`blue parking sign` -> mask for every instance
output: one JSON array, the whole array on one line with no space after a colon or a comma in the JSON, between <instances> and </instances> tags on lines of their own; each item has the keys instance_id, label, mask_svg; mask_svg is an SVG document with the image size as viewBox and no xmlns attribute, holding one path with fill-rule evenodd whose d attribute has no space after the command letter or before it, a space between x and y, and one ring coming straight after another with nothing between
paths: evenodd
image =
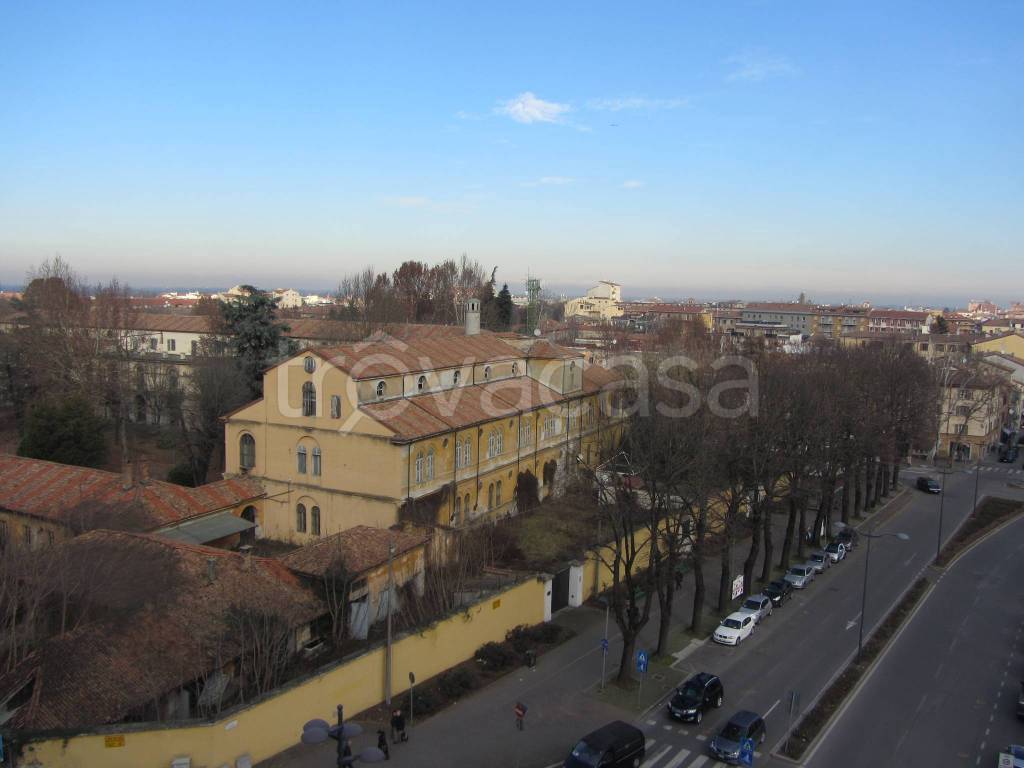
<instances>
[{"instance_id":1,"label":"blue parking sign","mask_svg":"<svg viewBox=\"0 0 1024 768\"><path fill-rule=\"evenodd\" d=\"M603 653L607 653L609 649L609 643L607 638L601 638L601 646Z\"/></svg>"},{"instance_id":2,"label":"blue parking sign","mask_svg":"<svg viewBox=\"0 0 1024 768\"><path fill-rule=\"evenodd\" d=\"M751 738L746 738L741 741L740 755L739 757L741 765L752 766L754 762L755 742Z\"/></svg>"},{"instance_id":3,"label":"blue parking sign","mask_svg":"<svg viewBox=\"0 0 1024 768\"><path fill-rule=\"evenodd\" d=\"M643 650L639 650L637 654L637 671L640 673L646 673L648 665L648 656L647 652Z\"/></svg>"}]
</instances>

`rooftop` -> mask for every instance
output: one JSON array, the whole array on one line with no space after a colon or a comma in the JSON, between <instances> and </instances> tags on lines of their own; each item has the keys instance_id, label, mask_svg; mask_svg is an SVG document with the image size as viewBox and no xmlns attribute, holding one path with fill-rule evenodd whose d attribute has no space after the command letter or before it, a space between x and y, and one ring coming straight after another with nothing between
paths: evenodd
<instances>
[{"instance_id":1,"label":"rooftop","mask_svg":"<svg viewBox=\"0 0 1024 768\"><path fill-rule=\"evenodd\" d=\"M340 556L348 572L353 575L365 573L387 563L389 544L394 543L396 556L426 544L431 533L420 530L407 531L396 529L355 526L292 551L281 557L280 561L293 571L307 576L322 577Z\"/></svg>"}]
</instances>

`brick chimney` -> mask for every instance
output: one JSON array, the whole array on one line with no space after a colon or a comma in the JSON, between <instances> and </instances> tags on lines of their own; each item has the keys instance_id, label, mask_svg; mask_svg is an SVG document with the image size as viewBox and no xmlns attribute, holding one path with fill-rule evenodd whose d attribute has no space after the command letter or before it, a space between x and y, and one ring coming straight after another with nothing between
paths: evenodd
<instances>
[{"instance_id":1,"label":"brick chimney","mask_svg":"<svg viewBox=\"0 0 1024 768\"><path fill-rule=\"evenodd\" d=\"M481 313L480 299L473 298L466 301L465 316L465 336L472 336L479 335L480 331Z\"/></svg>"}]
</instances>

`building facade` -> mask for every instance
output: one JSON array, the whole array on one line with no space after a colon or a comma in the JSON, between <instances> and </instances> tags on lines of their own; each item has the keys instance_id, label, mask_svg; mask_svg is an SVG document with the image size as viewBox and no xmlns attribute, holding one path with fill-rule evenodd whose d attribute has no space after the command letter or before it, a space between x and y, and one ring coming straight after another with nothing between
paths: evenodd
<instances>
[{"instance_id":1,"label":"building facade","mask_svg":"<svg viewBox=\"0 0 1024 768\"><path fill-rule=\"evenodd\" d=\"M588 290L586 296L569 300L565 305L565 318L580 317L601 322L605 322L622 315L621 300L621 288L619 284L607 281L601 281L594 287Z\"/></svg>"}]
</instances>

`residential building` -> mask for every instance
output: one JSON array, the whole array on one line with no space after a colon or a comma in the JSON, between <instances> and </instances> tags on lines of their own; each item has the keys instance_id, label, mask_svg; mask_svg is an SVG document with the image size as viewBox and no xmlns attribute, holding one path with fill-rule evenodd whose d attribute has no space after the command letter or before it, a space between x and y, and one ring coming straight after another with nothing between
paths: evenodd
<instances>
[{"instance_id":1,"label":"residential building","mask_svg":"<svg viewBox=\"0 0 1024 768\"><path fill-rule=\"evenodd\" d=\"M939 420L938 455L959 460L975 460L1000 443L1015 423L1010 411L1015 399L1008 373L990 366L954 367L942 378L939 391L940 405Z\"/></svg>"},{"instance_id":2,"label":"residential building","mask_svg":"<svg viewBox=\"0 0 1024 768\"><path fill-rule=\"evenodd\" d=\"M106 528L154 532L183 541L229 547L253 529L264 501L264 492L258 481L248 477L230 478L194 488L188 488L149 478L146 462L140 463L136 474L130 464L122 474L5 454L0 454L0 541L14 537L27 546L35 548L96 528Z\"/></svg>"},{"instance_id":3,"label":"residential building","mask_svg":"<svg viewBox=\"0 0 1024 768\"><path fill-rule=\"evenodd\" d=\"M255 622L244 624L248 615L285 622L289 638L281 653L297 654L311 638L315 621L327 612L323 602L294 574L276 560L180 542L149 534L96 530L67 542L61 552L69 577L85 578L92 589L71 594L71 600L88 599L90 609L83 622L46 640L15 667L0 676L0 723L9 730L58 730L134 721L174 721L210 715L235 701L254 660L271 663L254 644L277 641Z\"/></svg>"},{"instance_id":4,"label":"residential building","mask_svg":"<svg viewBox=\"0 0 1024 768\"><path fill-rule=\"evenodd\" d=\"M1024 360L1024 331L1012 330L998 334L988 335L972 342L972 351L977 354L995 353L1012 356L1020 360Z\"/></svg>"},{"instance_id":5,"label":"residential building","mask_svg":"<svg viewBox=\"0 0 1024 768\"><path fill-rule=\"evenodd\" d=\"M998 335L1010 332L1024 330L1024 317L1015 317L1007 316L987 319L980 323L981 332L986 335Z\"/></svg>"},{"instance_id":6,"label":"residential building","mask_svg":"<svg viewBox=\"0 0 1024 768\"><path fill-rule=\"evenodd\" d=\"M386 618L388 603L388 582L392 583L392 612L400 608L399 590L408 583L418 596L423 596L425 587L426 551L431 537L429 531L408 526L404 528L375 528L367 526L356 526L319 539L282 556L281 562L308 581L330 603L332 593L339 591L339 575L347 580L347 604L345 613L350 636L360 639L366 638L371 625Z\"/></svg>"},{"instance_id":7,"label":"residential building","mask_svg":"<svg viewBox=\"0 0 1024 768\"><path fill-rule=\"evenodd\" d=\"M978 337L954 334L929 334L891 333L875 331L852 332L839 338L840 344L847 347L856 347L889 344L905 345L930 362L950 359L962 364L971 356L972 344Z\"/></svg>"},{"instance_id":8,"label":"residential building","mask_svg":"<svg viewBox=\"0 0 1024 768\"><path fill-rule=\"evenodd\" d=\"M621 288L619 284L608 281L600 281L597 285L587 291L586 296L569 300L565 304L565 318L581 317L602 322L606 322L622 315L621 302Z\"/></svg>"},{"instance_id":9,"label":"residential building","mask_svg":"<svg viewBox=\"0 0 1024 768\"><path fill-rule=\"evenodd\" d=\"M582 353L530 338L480 332L478 299L468 301L465 329L455 334L450 328L412 330L401 338L379 334L362 343L307 349L265 372L264 397L226 416L226 464L229 474L257 477L268 490L260 525L264 536L302 542L360 525L385 528L404 520L426 525L459 526L516 511L518 497L546 496L579 454L590 463L613 450L624 430L619 376L598 366L586 366Z\"/></svg>"},{"instance_id":10,"label":"residential building","mask_svg":"<svg viewBox=\"0 0 1024 768\"><path fill-rule=\"evenodd\" d=\"M899 310L890 309L871 309L868 314L868 331L883 333L910 333L914 334L927 333L936 313L929 311Z\"/></svg>"},{"instance_id":11,"label":"residential building","mask_svg":"<svg viewBox=\"0 0 1024 768\"><path fill-rule=\"evenodd\" d=\"M272 297L278 299L278 307L282 309L291 309L298 308L303 306L303 297L297 290L289 288L277 288L270 293Z\"/></svg>"},{"instance_id":12,"label":"residential building","mask_svg":"<svg viewBox=\"0 0 1024 768\"><path fill-rule=\"evenodd\" d=\"M819 332L820 313L817 306L808 304L786 303L750 302L740 310L740 317L738 325L753 328L759 326L788 329L794 334L813 335ZM781 335L781 330L775 334Z\"/></svg>"}]
</instances>

